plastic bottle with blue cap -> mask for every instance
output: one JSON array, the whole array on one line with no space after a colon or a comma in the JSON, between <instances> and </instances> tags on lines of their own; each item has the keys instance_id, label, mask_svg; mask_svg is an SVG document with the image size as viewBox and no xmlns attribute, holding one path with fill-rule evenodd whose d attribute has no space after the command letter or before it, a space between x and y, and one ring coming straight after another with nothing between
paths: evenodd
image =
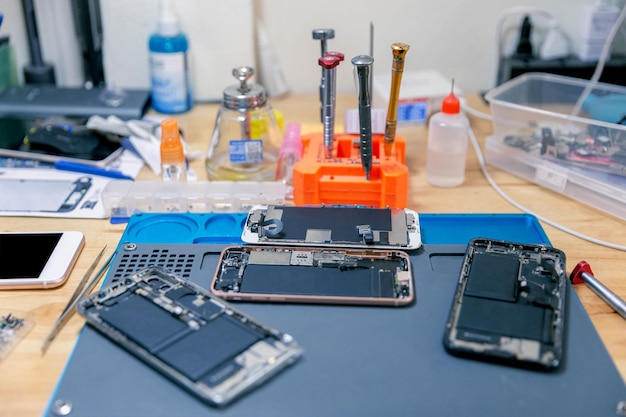
<instances>
[{"instance_id":1,"label":"plastic bottle with blue cap","mask_svg":"<svg viewBox=\"0 0 626 417\"><path fill-rule=\"evenodd\" d=\"M161 9L156 32L150 37L149 42L151 82L151 91L152 107L159 112L170 114L180 113L190 110L192 106L192 96L191 85L188 67L188 41L186 36L180 29L179 21L173 10L169 0L161 0Z\"/></svg>"}]
</instances>

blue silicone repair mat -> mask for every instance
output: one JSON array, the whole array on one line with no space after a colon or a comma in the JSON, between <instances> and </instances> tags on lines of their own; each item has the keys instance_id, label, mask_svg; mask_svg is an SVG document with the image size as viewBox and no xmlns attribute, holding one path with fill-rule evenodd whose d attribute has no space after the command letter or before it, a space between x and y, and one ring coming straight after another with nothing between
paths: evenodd
<instances>
[{"instance_id":1,"label":"blue silicone repair mat","mask_svg":"<svg viewBox=\"0 0 626 417\"><path fill-rule=\"evenodd\" d=\"M142 213L131 217L120 242L149 243L241 243L240 237L246 218L246 213L194 214L176 214ZM475 237L482 237L503 240L512 240L522 243L539 243L550 244L549 240L535 216L524 214L419 214L422 242L429 244L465 244Z\"/></svg>"},{"instance_id":2,"label":"blue silicone repair mat","mask_svg":"<svg viewBox=\"0 0 626 417\"><path fill-rule=\"evenodd\" d=\"M257 303L237 303L241 309L263 321L292 335L306 351L302 360L226 408L218 409L206 405L86 325L44 414L55 417L53 404L57 399L71 405L71 416L327 416L429 416L461 414L487 416L614 416L618 402L626 399L626 387L576 294L568 284L568 321L566 329L565 361L557 372L541 372L453 357L445 352L441 341L468 239L480 236L530 243L548 243L545 234L534 218L522 215L426 215L421 217L424 246L410 253L417 301L408 307L395 308ZM186 261L188 278L207 288L217 264L219 253L228 237L206 241L208 216L199 215L190 222L173 222L178 233L147 233L148 229L159 222L161 231L169 227L166 217L141 216L129 224L108 278L126 268L141 267L125 254L163 252ZM182 231L203 243L164 241L170 238L176 241ZM450 242L440 242L443 231L448 234ZM141 221L146 223L134 230L131 226ZM136 247L124 245L135 240Z\"/></svg>"}]
</instances>

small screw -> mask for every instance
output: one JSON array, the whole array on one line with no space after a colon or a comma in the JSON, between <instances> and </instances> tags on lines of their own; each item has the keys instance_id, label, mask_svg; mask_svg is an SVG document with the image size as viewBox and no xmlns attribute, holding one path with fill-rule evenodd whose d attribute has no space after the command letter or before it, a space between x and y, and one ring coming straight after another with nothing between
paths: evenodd
<instances>
[{"instance_id":1,"label":"small screw","mask_svg":"<svg viewBox=\"0 0 626 417\"><path fill-rule=\"evenodd\" d=\"M133 243L127 243L122 247L127 251L133 251L137 249L137 245Z\"/></svg>"},{"instance_id":2,"label":"small screw","mask_svg":"<svg viewBox=\"0 0 626 417\"><path fill-rule=\"evenodd\" d=\"M64 400L58 399L59 400L55 400L52 406L52 412L57 415L62 416L66 416L70 414L72 410L72 403Z\"/></svg>"}]
</instances>

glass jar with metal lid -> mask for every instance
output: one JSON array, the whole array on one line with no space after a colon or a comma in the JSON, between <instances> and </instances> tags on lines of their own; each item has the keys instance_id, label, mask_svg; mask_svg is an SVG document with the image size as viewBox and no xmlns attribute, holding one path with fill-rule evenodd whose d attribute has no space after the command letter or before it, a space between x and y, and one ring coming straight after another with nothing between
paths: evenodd
<instances>
[{"instance_id":1,"label":"glass jar with metal lid","mask_svg":"<svg viewBox=\"0 0 626 417\"><path fill-rule=\"evenodd\" d=\"M265 89L260 84L248 84L249 80L254 74L254 68L243 66L233 69L233 76L239 81L239 85L233 85L226 88L223 95L223 101L216 118L215 126L206 158L206 166L209 179L216 180L251 181L249 180L262 181L274 180L277 158L282 138L282 134L278 126L273 110L268 102Z\"/></svg>"}]
</instances>

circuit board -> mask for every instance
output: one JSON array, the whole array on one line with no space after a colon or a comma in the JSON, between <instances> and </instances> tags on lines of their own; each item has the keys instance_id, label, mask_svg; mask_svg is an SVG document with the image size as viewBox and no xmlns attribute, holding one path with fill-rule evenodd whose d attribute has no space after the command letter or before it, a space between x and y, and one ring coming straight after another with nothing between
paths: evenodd
<instances>
[{"instance_id":1,"label":"circuit board","mask_svg":"<svg viewBox=\"0 0 626 417\"><path fill-rule=\"evenodd\" d=\"M208 403L217 406L224 406L293 363L301 356L302 350L292 337L260 322L216 297L212 296L208 291L160 267L144 269L107 286L79 303L78 310L93 327L166 376Z\"/></svg>"},{"instance_id":2,"label":"circuit board","mask_svg":"<svg viewBox=\"0 0 626 417\"><path fill-rule=\"evenodd\" d=\"M271 246L237 246L226 248L222 253L211 288L214 294L230 300L319 303L336 304L356 304L397 306L409 304L414 298L414 294L410 260L405 252L388 250L369 250Z\"/></svg>"},{"instance_id":3,"label":"circuit board","mask_svg":"<svg viewBox=\"0 0 626 417\"><path fill-rule=\"evenodd\" d=\"M530 123L527 127L520 129L517 133L508 135L503 138L503 144L554 161L608 173L626 176L626 135L623 131L604 128L589 125L586 130L575 129L571 126L547 125L542 125L535 123Z\"/></svg>"},{"instance_id":4,"label":"circuit board","mask_svg":"<svg viewBox=\"0 0 626 417\"><path fill-rule=\"evenodd\" d=\"M386 249L393 248L407 250L417 249L422 245L418 213L409 209L400 209L369 207L353 205L290 206L268 205L260 205L252 207L248 214L242 235L242 241L253 244L289 245Z\"/></svg>"},{"instance_id":5,"label":"circuit board","mask_svg":"<svg viewBox=\"0 0 626 417\"><path fill-rule=\"evenodd\" d=\"M485 239L473 239L468 246L446 328L445 345L450 353L548 369L556 368L562 363L565 319L565 296L566 292L565 255L560 250L544 245L529 245Z\"/></svg>"}]
</instances>

